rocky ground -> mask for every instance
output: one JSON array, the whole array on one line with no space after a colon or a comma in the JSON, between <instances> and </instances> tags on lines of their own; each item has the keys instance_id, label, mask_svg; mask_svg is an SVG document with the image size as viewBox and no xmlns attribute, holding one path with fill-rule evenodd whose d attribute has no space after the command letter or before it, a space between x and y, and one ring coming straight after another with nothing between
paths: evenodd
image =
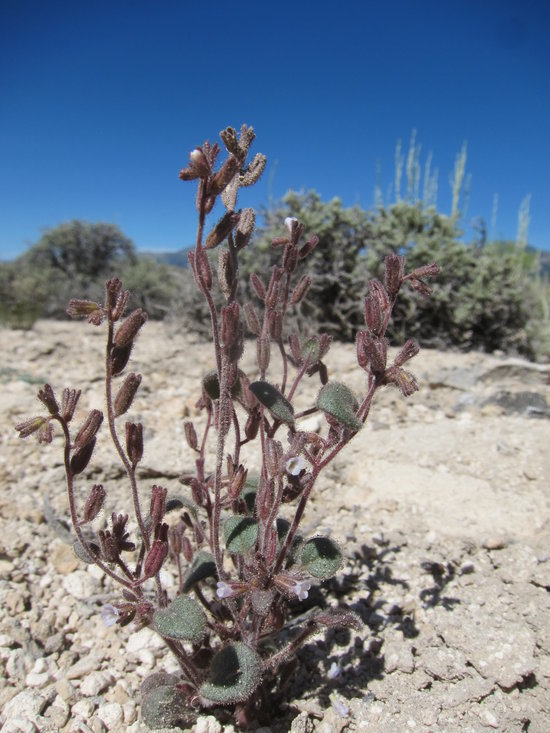
<instances>
[{"instance_id":1,"label":"rocky ground","mask_svg":"<svg viewBox=\"0 0 550 733\"><path fill-rule=\"evenodd\" d=\"M550 368L496 355L445 353L425 350L411 364L422 390L406 401L391 389L379 395L368 424L326 472L304 520L305 531L326 530L342 544L347 560L339 578L310 593L307 603L348 604L366 623L360 633L335 632L314 641L302 650L300 671L266 732L343 731L465 733L487 731L545 733L550 729ZM80 413L102 405L102 331L82 323L39 322L31 332L0 330L0 598L0 701L2 732L29 731L146 731L139 719L139 684L152 670L176 668L157 638L147 630L106 628L101 621L100 606L118 597L109 581L74 557L64 527L55 517L67 518L60 436L49 446L38 446L35 439L19 440L12 425L40 411L34 395L47 380L60 392L64 385L83 388ZM179 491L177 477L193 460L183 437L183 418L197 418L194 406L200 376L213 365L209 347L157 323L148 323L136 346L132 368L145 376L131 415L146 427L146 452L141 473L143 492L157 482ZM118 512L128 506L127 483L104 434L81 488L102 480ZM326 359L330 374L361 392L362 376L354 368L354 347L336 344ZM194 728L197 733L231 731L209 716L201 716ZM254 377L253 354L246 354L243 368ZM304 406L316 395L316 383L300 398ZM166 572L167 585L176 580Z\"/></svg>"}]
</instances>

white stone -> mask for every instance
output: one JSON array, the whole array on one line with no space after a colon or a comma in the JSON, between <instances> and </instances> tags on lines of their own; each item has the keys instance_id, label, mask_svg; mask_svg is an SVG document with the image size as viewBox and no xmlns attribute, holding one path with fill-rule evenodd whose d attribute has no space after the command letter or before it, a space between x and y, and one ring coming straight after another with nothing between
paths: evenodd
<instances>
[{"instance_id":1,"label":"white stone","mask_svg":"<svg viewBox=\"0 0 550 733\"><path fill-rule=\"evenodd\" d=\"M95 709L94 703L90 700L86 699L82 699L77 702L72 706L71 711L73 715L77 715L85 720L91 717Z\"/></svg>"},{"instance_id":2,"label":"white stone","mask_svg":"<svg viewBox=\"0 0 550 733\"><path fill-rule=\"evenodd\" d=\"M36 733L38 730L37 726L30 720L21 718L14 718L7 721L1 728L2 733Z\"/></svg>"},{"instance_id":3,"label":"white stone","mask_svg":"<svg viewBox=\"0 0 550 733\"><path fill-rule=\"evenodd\" d=\"M13 718L23 718L30 721L41 713L45 704L45 699L38 693L33 690L23 690L9 701L6 704L3 711L4 720L7 721Z\"/></svg>"},{"instance_id":4,"label":"white stone","mask_svg":"<svg viewBox=\"0 0 550 733\"><path fill-rule=\"evenodd\" d=\"M114 702L112 703L105 703L99 707L96 713L97 717L104 723L108 730L114 730L123 722L123 711L122 706L118 703Z\"/></svg>"},{"instance_id":5,"label":"white stone","mask_svg":"<svg viewBox=\"0 0 550 733\"><path fill-rule=\"evenodd\" d=\"M102 670L92 672L83 679L80 688L81 694L87 697L92 697L101 693L114 682L114 678L112 674Z\"/></svg>"},{"instance_id":6,"label":"white stone","mask_svg":"<svg viewBox=\"0 0 550 733\"><path fill-rule=\"evenodd\" d=\"M126 651L129 653L136 653L145 648L154 649L159 649L163 647L164 643L158 634L157 634L148 628L144 628L130 635L127 642Z\"/></svg>"},{"instance_id":7,"label":"white stone","mask_svg":"<svg viewBox=\"0 0 550 733\"><path fill-rule=\"evenodd\" d=\"M221 724L216 720L214 716L210 715L208 716L202 716L198 717L197 721L193 729L193 733L219 733L223 730Z\"/></svg>"},{"instance_id":8,"label":"white stone","mask_svg":"<svg viewBox=\"0 0 550 733\"><path fill-rule=\"evenodd\" d=\"M65 591L75 598L79 599L84 599L89 597L95 593L97 588L96 582L88 572L81 570L77 570L63 577L62 582Z\"/></svg>"}]
</instances>

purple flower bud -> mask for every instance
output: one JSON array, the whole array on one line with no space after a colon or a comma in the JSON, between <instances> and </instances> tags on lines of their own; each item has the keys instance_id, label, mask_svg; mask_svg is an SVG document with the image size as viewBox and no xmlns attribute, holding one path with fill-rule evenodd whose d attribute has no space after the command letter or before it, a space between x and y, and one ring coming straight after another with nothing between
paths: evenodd
<instances>
[{"instance_id":1,"label":"purple flower bud","mask_svg":"<svg viewBox=\"0 0 550 733\"><path fill-rule=\"evenodd\" d=\"M143 428L141 423L133 424L135 423L126 422L126 441L127 453L134 469L143 457Z\"/></svg>"},{"instance_id":2,"label":"purple flower bud","mask_svg":"<svg viewBox=\"0 0 550 733\"><path fill-rule=\"evenodd\" d=\"M57 415L59 411L59 407L52 388L49 384L45 384L43 389L39 390L38 394L38 398L47 408L51 415Z\"/></svg>"},{"instance_id":3,"label":"purple flower bud","mask_svg":"<svg viewBox=\"0 0 550 733\"><path fill-rule=\"evenodd\" d=\"M61 414L63 418L67 423L71 421L79 399L81 394L81 390L77 390L65 388L62 394L62 399Z\"/></svg>"},{"instance_id":4,"label":"purple flower bud","mask_svg":"<svg viewBox=\"0 0 550 733\"><path fill-rule=\"evenodd\" d=\"M85 444L75 450L70 461L70 468L72 475L76 475L82 472L87 466L92 456L96 441L95 437Z\"/></svg>"},{"instance_id":5,"label":"purple flower bud","mask_svg":"<svg viewBox=\"0 0 550 733\"><path fill-rule=\"evenodd\" d=\"M93 486L84 508L83 517L81 524L85 524L94 520L100 512L103 506L106 494L103 484Z\"/></svg>"},{"instance_id":6,"label":"purple flower bud","mask_svg":"<svg viewBox=\"0 0 550 733\"><path fill-rule=\"evenodd\" d=\"M75 447L80 448L84 446L93 439L94 439L103 421L103 413L99 410L93 408L88 415L80 429L74 441Z\"/></svg>"},{"instance_id":7,"label":"purple flower bud","mask_svg":"<svg viewBox=\"0 0 550 733\"><path fill-rule=\"evenodd\" d=\"M119 417L127 412L131 405L142 380L142 375L133 373L128 374L118 392L114 402L114 413L115 417Z\"/></svg>"},{"instance_id":8,"label":"purple flower bud","mask_svg":"<svg viewBox=\"0 0 550 733\"><path fill-rule=\"evenodd\" d=\"M128 346L133 342L137 334L148 318L147 313L140 308L138 308L129 315L120 326L117 331L114 338L114 345L120 348Z\"/></svg>"}]
</instances>

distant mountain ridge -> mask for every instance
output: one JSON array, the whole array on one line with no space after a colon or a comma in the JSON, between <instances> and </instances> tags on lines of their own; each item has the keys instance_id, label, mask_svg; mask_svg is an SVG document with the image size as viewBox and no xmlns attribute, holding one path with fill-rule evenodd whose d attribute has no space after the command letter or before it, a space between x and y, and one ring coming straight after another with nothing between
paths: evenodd
<instances>
[{"instance_id":1,"label":"distant mountain ridge","mask_svg":"<svg viewBox=\"0 0 550 733\"><path fill-rule=\"evenodd\" d=\"M188 268L188 253L193 247L188 247L173 251L154 251L138 250L137 254L140 257L147 257L160 264L184 268Z\"/></svg>"}]
</instances>

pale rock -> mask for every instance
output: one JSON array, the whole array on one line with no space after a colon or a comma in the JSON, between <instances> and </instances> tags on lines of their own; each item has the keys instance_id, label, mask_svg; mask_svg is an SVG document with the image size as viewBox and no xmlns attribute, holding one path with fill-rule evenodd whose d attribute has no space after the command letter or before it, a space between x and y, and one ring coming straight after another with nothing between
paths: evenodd
<instances>
[{"instance_id":1,"label":"pale rock","mask_svg":"<svg viewBox=\"0 0 550 733\"><path fill-rule=\"evenodd\" d=\"M15 679L22 679L30 666L30 660L22 649L19 648L11 650L6 663L6 672L9 677Z\"/></svg>"},{"instance_id":2,"label":"pale rock","mask_svg":"<svg viewBox=\"0 0 550 733\"><path fill-rule=\"evenodd\" d=\"M158 634L148 628L143 628L129 636L126 647L126 652L137 654L140 650L145 648L154 649L159 649L164 647L164 643Z\"/></svg>"},{"instance_id":3,"label":"pale rock","mask_svg":"<svg viewBox=\"0 0 550 733\"><path fill-rule=\"evenodd\" d=\"M207 716L202 716L198 717L195 725L193 728L193 733L222 733L223 728L220 723L216 720L214 716L209 715Z\"/></svg>"},{"instance_id":4,"label":"pale rock","mask_svg":"<svg viewBox=\"0 0 550 733\"><path fill-rule=\"evenodd\" d=\"M88 654L76 662L68 669L64 672L60 672L68 679L81 679L90 673L97 670L97 669L100 664L100 660L92 654Z\"/></svg>"},{"instance_id":5,"label":"pale rock","mask_svg":"<svg viewBox=\"0 0 550 733\"><path fill-rule=\"evenodd\" d=\"M14 718L6 721L6 722L1 729L2 733L36 733L39 729L32 721L22 718Z\"/></svg>"},{"instance_id":6,"label":"pale rock","mask_svg":"<svg viewBox=\"0 0 550 733\"><path fill-rule=\"evenodd\" d=\"M75 598L80 600L88 598L96 592L96 582L88 572L81 570L76 570L63 577L62 583L65 591Z\"/></svg>"},{"instance_id":7,"label":"pale rock","mask_svg":"<svg viewBox=\"0 0 550 733\"><path fill-rule=\"evenodd\" d=\"M113 702L115 703L105 703L98 708L96 712L97 717L102 721L108 730L116 730L123 720L123 711L122 707L119 703Z\"/></svg>"},{"instance_id":8,"label":"pale rock","mask_svg":"<svg viewBox=\"0 0 550 733\"><path fill-rule=\"evenodd\" d=\"M57 680L55 684L55 688L60 698L67 702L74 700L77 693L77 689L68 679L62 678Z\"/></svg>"},{"instance_id":9,"label":"pale rock","mask_svg":"<svg viewBox=\"0 0 550 733\"><path fill-rule=\"evenodd\" d=\"M76 556L71 546L59 540L51 549L49 556L49 561L58 574L67 575L78 569L80 562Z\"/></svg>"},{"instance_id":10,"label":"pale rock","mask_svg":"<svg viewBox=\"0 0 550 733\"><path fill-rule=\"evenodd\" d=\"M82 680L80 687L81 694L87 697L94 697L107 689L115 681L113 675L106 671L102 670L98 670L90 673Z\"/></svg>"},{"instance_id":11,"label":"pale rock","mask_svg":"<svg viewBox=\"0 0 550 733\"><path fill-rule=\"evenodd\" d=\"M46 699L41 695L33 690L24 690L12 698L5 706L2 714L4 721L8 721L13 718L22 718L30 721L37 716L41 714L46 704Z\"/></svg>"},{"instance_id":12,"label":"pale rock","mask_svg":"<svg viewBox=\"0 0 550 733\"><path fill-rule=\"evenodd\" d=\"M45 717L60 731L67 722L70 715L70 708L63 698L58 694L55 698L51 706L48 707L45 712Z\"/></svg>"},{"instance_id":13,"label":"pale rock","mask_svg":"<svg viewBox=\"0 0 550 733\"><path fill-rule=\"evenodd\" d=\"M71 712L73 715L77 715L86 720L90 718L94 712L96 707L94 703L88 699L82 699L77 702L71 707Z\"/></svg>"},{"instance_id":14,"label":"pale rock","mask_svg":"<svg viewBox=\"0 0 550 733\"><path fill-rule=\"evenodd\" d=\"M122 704L124 723L127 725L133 724L137 719L138 715L138 711L136 702L132 700Z\"/></svg>"}]
</instances>

